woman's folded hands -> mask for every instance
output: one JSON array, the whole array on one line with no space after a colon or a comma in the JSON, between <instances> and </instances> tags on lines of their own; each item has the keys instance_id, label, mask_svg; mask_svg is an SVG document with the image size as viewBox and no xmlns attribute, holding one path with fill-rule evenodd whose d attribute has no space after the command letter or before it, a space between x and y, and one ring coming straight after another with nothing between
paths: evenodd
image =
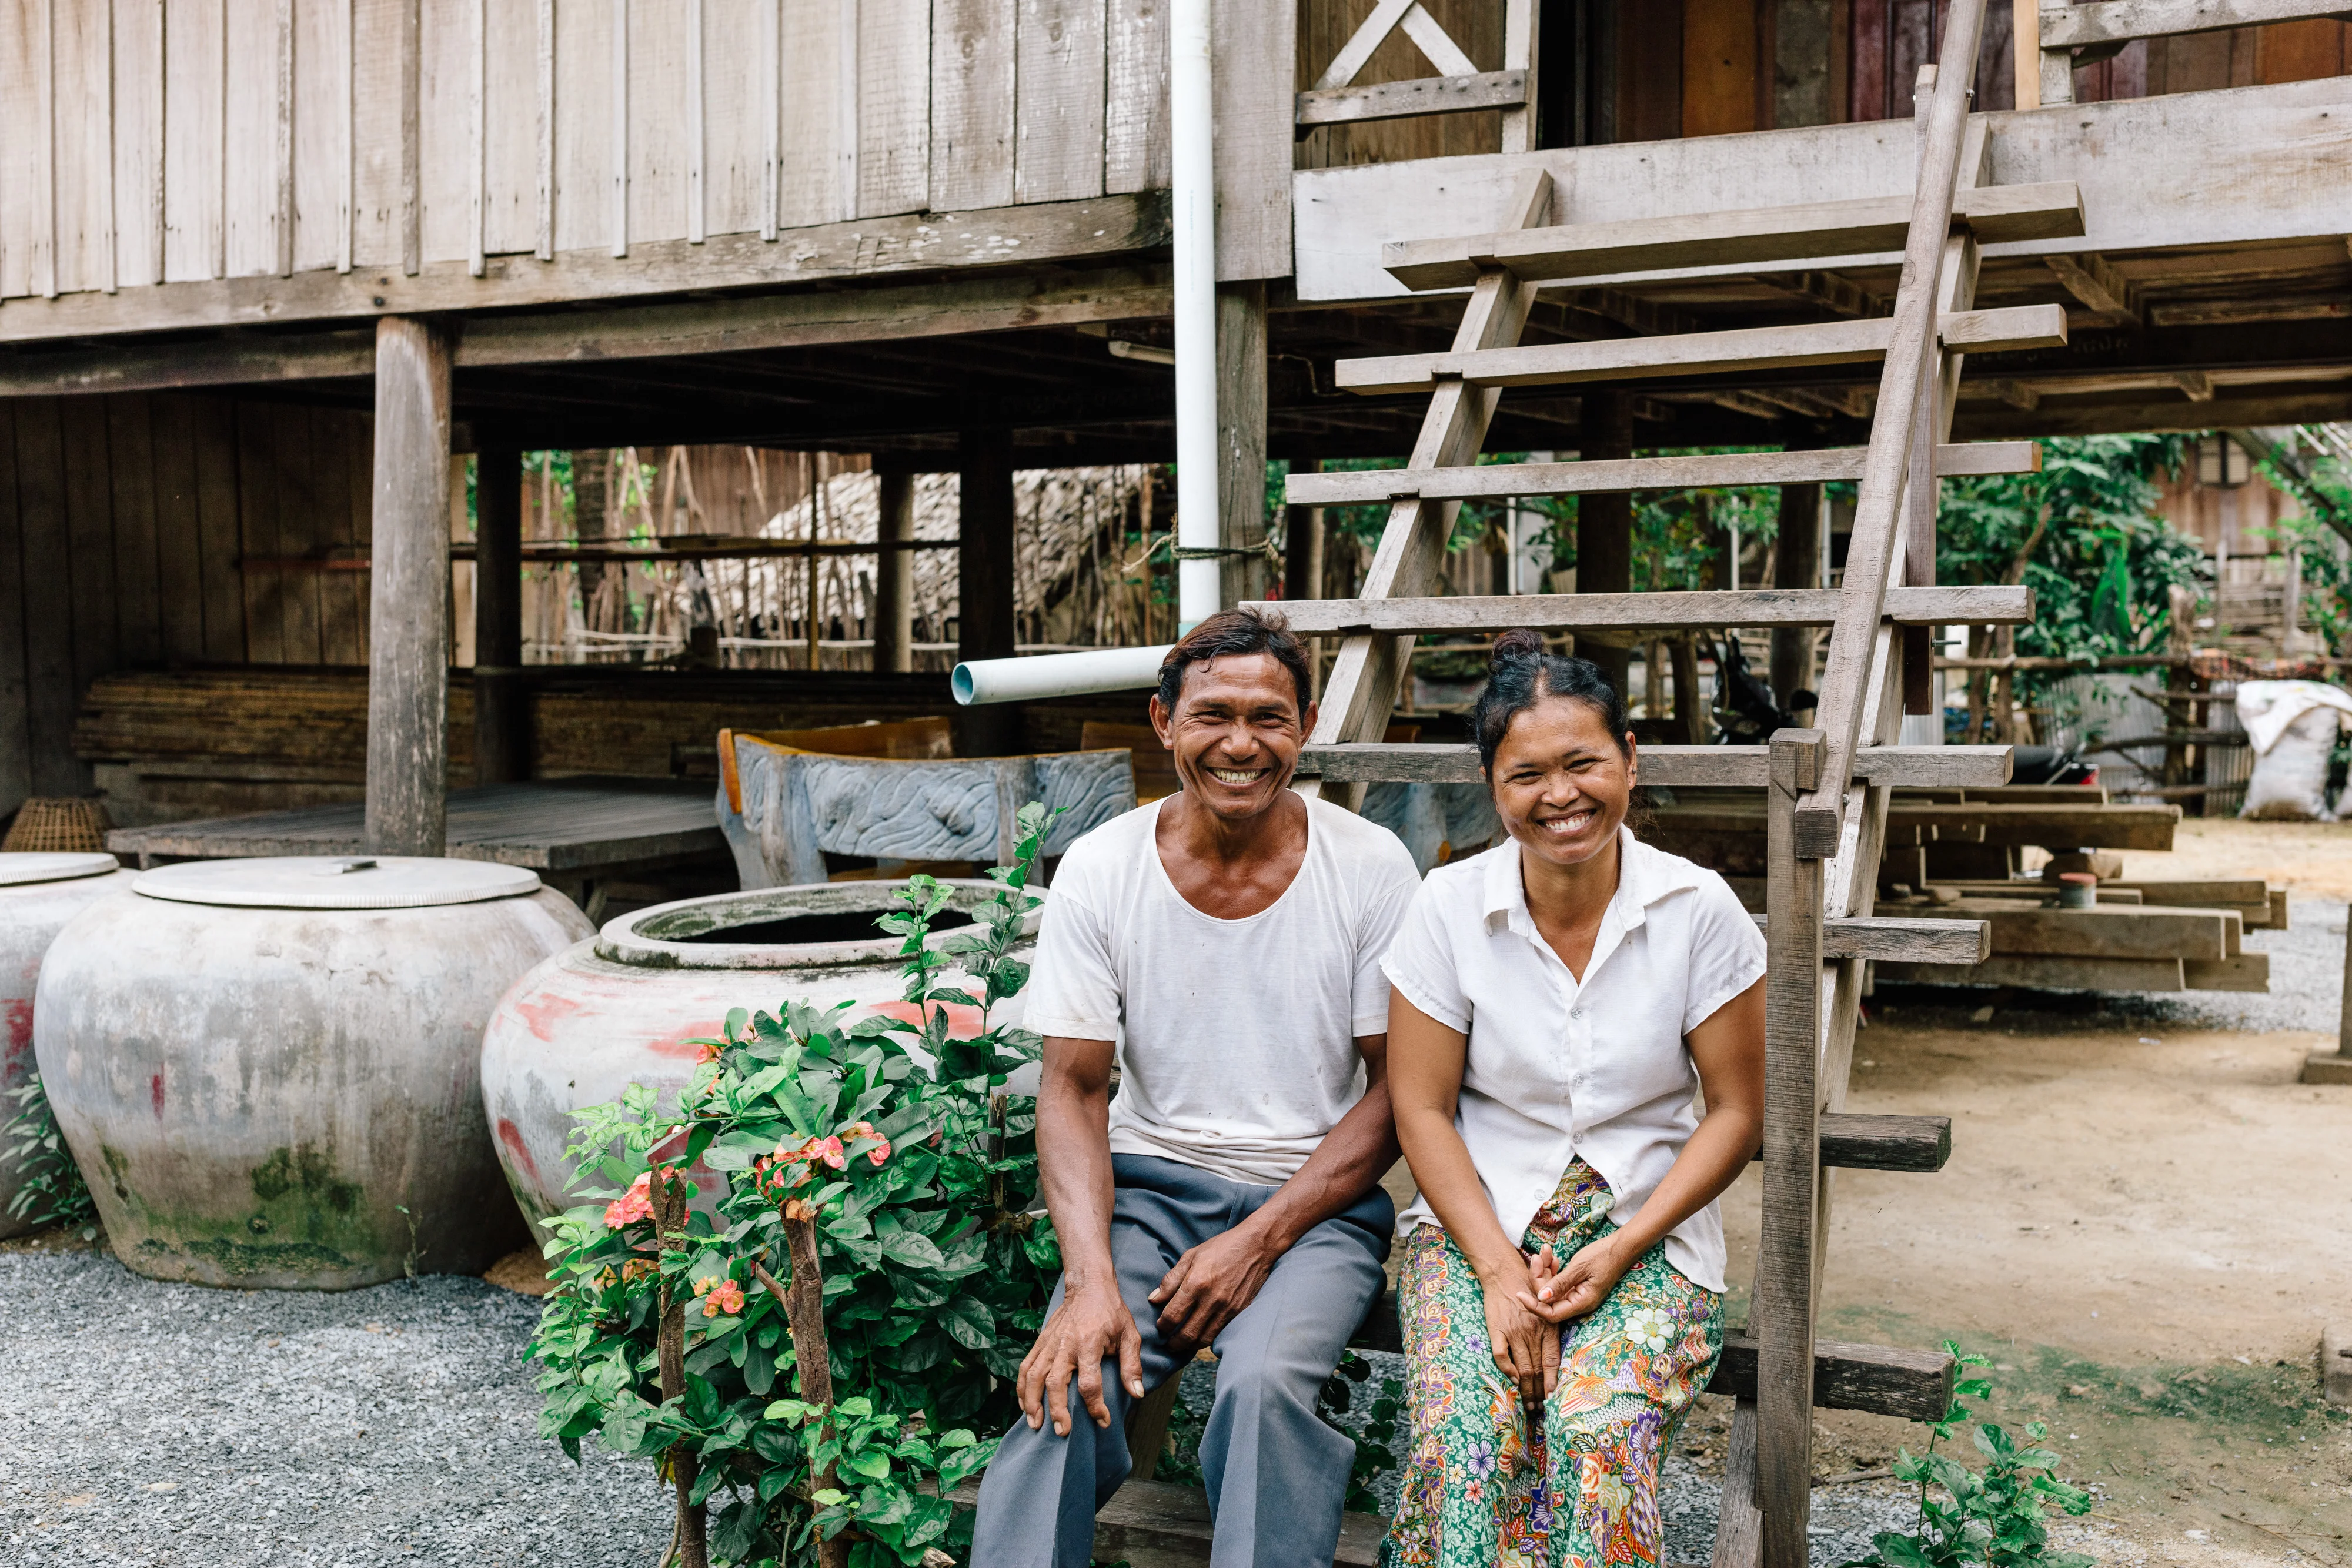
<instances>
[{"instance_id":1,"label":"woman's folded hands","mask_svg":"<svg viewBox=\"0 0 2352 1568\"><path fill-rule=\"evenodd\" d=\"M1529 1289L1519 1295L1519 1303L1529 1312L1555 1327L1595 1311L1634 1262L1613 1233L1583 1246L1562 1265L1549 1245L1528 1261Z\"/></svg>"}]
</instances>

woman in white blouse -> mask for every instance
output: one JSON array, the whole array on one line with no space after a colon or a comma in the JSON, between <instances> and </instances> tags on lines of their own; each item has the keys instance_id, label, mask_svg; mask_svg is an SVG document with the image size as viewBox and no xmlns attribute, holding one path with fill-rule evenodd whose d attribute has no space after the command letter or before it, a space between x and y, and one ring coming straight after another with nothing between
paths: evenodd
<instances>
[{"instance_id":1,"label":"woman in white blouse","mask_svg":"<svg viewBox=\"0 0 2352 1568\"><path fill-rule=\"evenodd\" d=\"M1675 1429L1711 1375L1721 1344L1724 1245L1717 1200L1759 1147L1763 1100L1765 947L1755 925L1717 873L1640 843L1623 825L1638 765L1622 700L1591 663L1548 654L1536 632L1500 637L1474 721L1487 780L1507 841L1430 873L1383 964L1392 987L1388 1059L1398 1133L1423 1195L1410 1210L1400 1278L1412 1445L1386 1561L1404 1564L1571 1564L1663 1562L1656 1478ZM1532 1442L1522 1407L1541 1388L1544 1416Z\"/></svg>"}]
</instances>

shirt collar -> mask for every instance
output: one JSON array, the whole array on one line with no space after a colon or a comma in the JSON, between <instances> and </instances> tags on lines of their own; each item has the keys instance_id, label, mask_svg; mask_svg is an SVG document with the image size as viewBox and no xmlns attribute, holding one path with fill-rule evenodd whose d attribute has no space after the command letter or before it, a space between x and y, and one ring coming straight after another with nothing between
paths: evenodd
<instances>
[{"instance_id":1,"label":"shirt collar","mask_svg":"<svg viewBox=\"0 0 2352 1568\"><path fill-rule=\"evenodd\" d=\"M1640 842L1629 829L1620 826L1620 881L1611 906L1625 930L1643 924L1649 907L1675 893L1698 887L1697 866L1681 857L1670 855ZM1490 926L1496 915L1503 915L1513 928L1532 935L1534 927L1526 904L1518 842L1508 837L1486 855L1481 911Z\"/></svg>"}]
</instances>

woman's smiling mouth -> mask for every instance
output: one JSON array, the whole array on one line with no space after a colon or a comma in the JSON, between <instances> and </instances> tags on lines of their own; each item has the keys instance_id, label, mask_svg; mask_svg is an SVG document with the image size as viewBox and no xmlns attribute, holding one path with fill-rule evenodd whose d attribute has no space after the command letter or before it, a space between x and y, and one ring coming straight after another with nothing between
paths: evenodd
<instances>
[{"instance_id":1,"label":"woman's smiling mouth","mask_svg":"<svg viewBox=\"0 0 2352 1568\"><path fill-rule=\"evenodd\" d=\"M1587 806L1563 816L1537 820L1533 824L1549 836L1557 837L1567 837L1581 831L1591 824L1598 815L1597 808Z\"/></svg>"}]
</instances>

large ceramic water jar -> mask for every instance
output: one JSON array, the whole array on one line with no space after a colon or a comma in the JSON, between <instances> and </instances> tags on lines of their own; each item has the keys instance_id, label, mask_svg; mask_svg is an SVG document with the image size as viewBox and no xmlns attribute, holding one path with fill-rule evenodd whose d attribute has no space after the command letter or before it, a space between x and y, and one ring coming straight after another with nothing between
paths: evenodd
<instances>
[{"instance_id":1,"label":"large ceramic water jar","mask_svg":"<svg viewBox=\"0 0 2352 1568\"><path fill-rule=\"evenodd\" d=\"M521 974L593 929L573 906L525 869L455 859L289 857L187 862L142 873L128 892L87 907L58 934L41 972L34 1036L45 1085L121 1260L148 1276L239 1287L345 1289L418 1272L478 1272L526 1239L500 1176L482 1113L478 1067L481 1035L499 999Z\"/></svg>"},{"instance_id":2,"label":"large ceramic water jar","mask_svg":"<svg viewBox=\"0 0 2352 1568\"><path fill-rule=\"evenodd\" d=\"M872 881L763 889L656 905L609 922L596 937L546 961L522 978L499 1007L482 1043L481 1084L500 1160L520 1206L537 1220L586 1201L572 1190L579 1164L565 1154L579 1108L614 1101L633 1083L657 1089L663 1108L673 1109L700 1055L697 1040L718 1037L731 1009L775 1012L789 999L821 1007L853 1001L852 1019L878 1012L913 1021L917 1009L903 1000L898 937L884 936L873 923L899 896L903 882ZM950 907L933 922L934 946L969 925L997 891L987 880L958 880ZM979 1009L950 1009L950 1029L965 1037L980 1031ZM1019 1022L1022 997L999 1004L990 1022Z\"/></svg>"},{"instance_id":3,"label":"large ceramic water jar","mask_svg":"<svg viewBox=\"0 0 2352 1568\"><path fill-rule=\"evenodd\" d=\"M0 1092L17 1088L34 1072L33 1028L36 985L43 958L58 932L89 904L129 887L138 873L122 870L113 855L100 852L0 852ZM0 1239L21 1234L29 1228L6 1212L20 1182L20 1166L5 1142L0 1142ZM16 1111L14 1100L0 1100L0 1120Z\"/></svg>"}]
</instances>

